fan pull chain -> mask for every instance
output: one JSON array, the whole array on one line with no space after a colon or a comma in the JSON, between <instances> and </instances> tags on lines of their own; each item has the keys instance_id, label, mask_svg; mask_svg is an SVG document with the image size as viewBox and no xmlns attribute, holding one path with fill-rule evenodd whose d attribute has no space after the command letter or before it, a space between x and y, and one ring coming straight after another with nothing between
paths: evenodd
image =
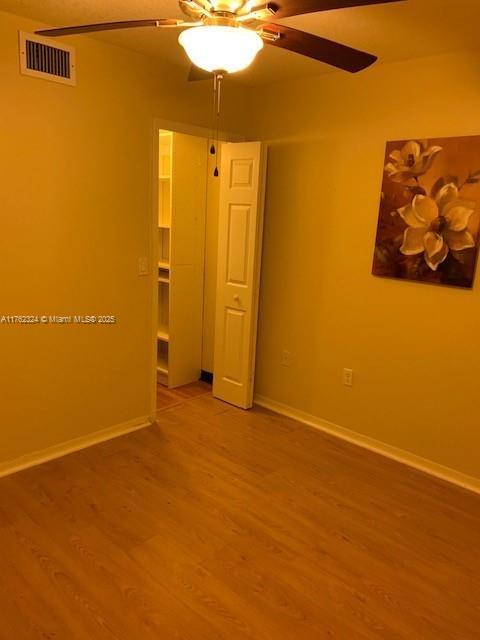
<instances>
[{"instance_id":1,"label":"fan pull chain","mask_svg":"<svg viewBox=\"0 0 480 640\"><path fill-rule=\"evenodd\" d=\"M215 129L216 107L216 76L214 73L213 78L213 92L212 115L212 121L211 138L212 142L209 150L211 155L216 155L215 139L214 141L215 135Z\"/></svg>"},{"instance_id":2,"label":"fan pull chain","mask_svg":"<svg viewBox=\"0 0 480 640\"><path fill-rule=\"evenodd\" d=\"M218 160L219 136L220 111L221 103L221 83L223 79L223 75L220 73L215 73L214 76L214 119L215 135L214 142L210 148L210 152L215 155L215 162L214 177L219 177Z\"/></svg>"}]
</instances>

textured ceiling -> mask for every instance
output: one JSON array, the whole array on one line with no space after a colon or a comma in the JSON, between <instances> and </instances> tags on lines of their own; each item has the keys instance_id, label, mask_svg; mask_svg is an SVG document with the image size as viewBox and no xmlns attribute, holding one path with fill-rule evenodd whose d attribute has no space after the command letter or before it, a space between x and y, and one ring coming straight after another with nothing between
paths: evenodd
<instances>
[{"instance_id":1,"label":"textured ceiling","mask_svg":"<svg viewBox=\"0 0 480 640\"><path fill-rule=\"evenodd\" d=\"M382 63L455 51L479 49L480 0L405 0L392 4L330 11L286 19L282 23L362 49L378 55ZM0 9L55 26L127 19L178 17L183 16L175 0L36 0L0 0ZM237 79L250 85L258 85L281 81L288 78L317 75L333 71L330 67L280 49L266 46L249 69L237 75ZM136 29L122 32L95 34L96 38L167 60L183 68L185 74L189 64L182 49L176 42L178 30ZM73 37L62 40L74 41Z\"/></svg>"}]
</instances>

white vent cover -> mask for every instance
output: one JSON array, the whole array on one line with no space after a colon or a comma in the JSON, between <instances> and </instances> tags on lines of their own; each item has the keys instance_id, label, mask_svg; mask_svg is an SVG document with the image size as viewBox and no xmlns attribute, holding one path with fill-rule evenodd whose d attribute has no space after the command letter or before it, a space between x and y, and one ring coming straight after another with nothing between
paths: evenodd
<instances>
[{"instance_id":1,"label":"white vent cover","mask_svg":"<svg viewBox=\"0 0 480 640\"><path fill-rule=\"evenodd\" d=\"M75 51L73 47L57 43L53 39L45 38L35 35L23 32L19 32L20 60L20 65L21 73L27 75L45 79L65 84L76 85Z\"/></svg>"}]
</instances>

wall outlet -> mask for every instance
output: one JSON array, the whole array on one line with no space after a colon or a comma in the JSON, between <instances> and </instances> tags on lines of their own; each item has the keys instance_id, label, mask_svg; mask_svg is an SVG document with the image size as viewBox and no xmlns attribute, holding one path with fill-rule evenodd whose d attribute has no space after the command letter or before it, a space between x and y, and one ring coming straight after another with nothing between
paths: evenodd
<instances>
[{"instance_id":1,"label":"wall outlet","mask_svg":"<svg viewBox=\"0 0 480 640\"><path fill-rule=\"evenodd\" d=\"M283 350L281 356L281 365L285 367L287 367L291 366L292 360L292 353L287 350Z\"/></svg>"},{"instance_id":2,"label":"wall outlet","mask_svg":"<svg viewBox=\"0 0 480 640\"><path fill-rule=\"evenodd\" d=\"M353 385L353 371L352 369L344 368L343 373L343 385L350 387L354 386Z\"/></svg>"},{"instance_id":3,"label":"wall outlet","mask_svg":"<svg viewBox=\"0 0 480 640\"><path fill-rule=\"evenodd\" d=\"M149 271L148 264L148 258L144 256L138 258L138 275L141 276L148 275Z\"/></svg>"}]
</instances>

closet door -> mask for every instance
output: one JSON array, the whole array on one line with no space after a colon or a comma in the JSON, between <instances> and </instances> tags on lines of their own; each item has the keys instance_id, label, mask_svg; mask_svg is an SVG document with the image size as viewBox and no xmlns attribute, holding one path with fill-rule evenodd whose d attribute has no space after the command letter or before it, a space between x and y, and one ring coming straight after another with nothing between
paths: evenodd
<instances>
[{"instance_id":1,"label":"closet door","mask_svg":"<svg viewBox=\"0 0 480 640\"><path fill-rule=\"evenodd\" d=\"M215 338L213 395L241 408L251 408L253 396L261 257L266 166L266 148L259 142L222 144L219 222L219 240Z\"/></svg>"}]
</instances>

